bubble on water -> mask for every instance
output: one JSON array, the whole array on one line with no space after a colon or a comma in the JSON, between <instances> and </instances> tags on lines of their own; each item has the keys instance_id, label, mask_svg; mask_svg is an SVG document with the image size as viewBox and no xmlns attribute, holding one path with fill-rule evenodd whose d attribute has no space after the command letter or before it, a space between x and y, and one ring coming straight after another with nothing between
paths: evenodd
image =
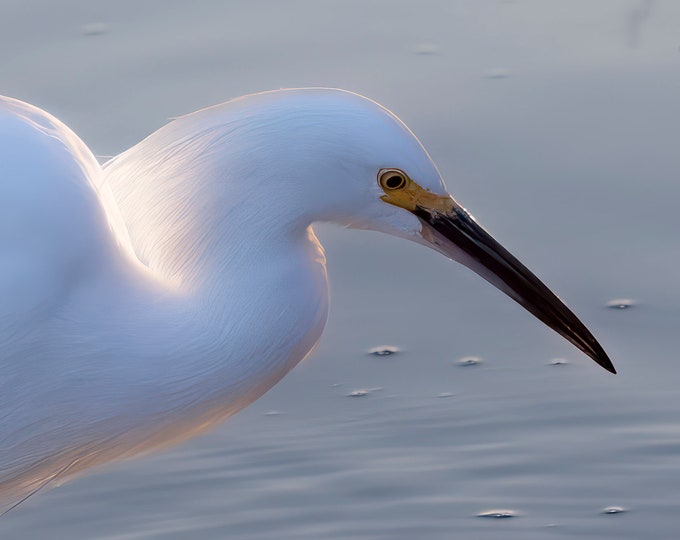
<instances>
[{"instance_id":1,"label":"bubble on water","mask_svg":"<svg viewBox=\"0 0 680 540\"><path fill-rule=\"evenodd\" d=\"M604 514L618 514L628 512L628 509L620 506L609 506L605 508L604 508L601 513Z\"/></svg>"},{"instance_id":2,"label":"bubble on water","mask_svg":"<svg viewBox=\"0 0 680 540\"><path fill-rule=\"evenodd\" d=\"M633 299L627 298L619 298L610 300L606 303L606 307L610 309L619 310L628 309L634 306L636 303Z\"/></svg>"},{"instance_id":3,"label":"bubble on water","mask_svg":"<svg viewBox=\"0 0 680 540\"><path fill-rule=\"evenodd\" d=\"M570 362L566 359L562 358L553 358L549 363L549 365L553 366L557 366L568 365L569 363Z\"/></svg>"},{"instance_id":4,"label":"bubble on water","mask_svg":"<svg viewBox=\"0 0 680 540\"><path fill-rule=\"evenodd\" d=\"M368 353L375 356L387 356L395 354L401 351L397 346L384 345L380 345L382 346L375 347L368 350Z\"/></svg>"},{"instance_id":5,"label":"bubble on water","mask_svg":"<svg viewBox=\"0 0 680 540\"><path fill-rule=\"evenodd\" d=\"M437 398L446 398L453 397L455 394L451 392L442 392L437 395Z\"/></svg>"},{"instance_id":6,"label":"bubble on water","mask_svg":"<svg viewBox=\"0 0 680 540\"><path fill-rule=\"evenodd\" d=\"M460 358L457 362L457 364L464 367L466 366L470 366L479 365L482 361L483 360L479 357L475 356L468 356Z\"/></svg>"},{"instance_id":7,"label":"bubble on water","mask_svg":"<svg viewBox=\"0 0 680 540\"><path fill-rule=\"evenodd\" d=\"M381 387L371 387L369 388L361 388L354 390L347 395L347 397L364 397L368 395L373 393L382 391L385 388Z\"/></svg>"},{"instance_id":8,"label":"bubble on water","mask_svg":"<svg viewBox=\"0 0 680 540\"><path fill-rule=\"evenodd\" d=\"M427 42L423 42L416 45L413 50L414 54L421 55L434 55L439 51L439 47L435 43Z\"/></svg>"},{"instance_id":9,"label":"bubble on water","mask_svg":"<svg viewBox=\"0 0 680 540\"><path fill-rule=\"evenodd\" d=\"M267 416L271 417L274 416L279 416L284 413L276 410L270 410L272 411L265 412L264 415Z\"/></svg>"},{"instance_id":10,"label":"bubble on water","mask_svg":"<svg viewBox=\"0 0 680 540\"><path fill-rule=\"evenodd\" d=\"M108 31L108 27L105 23L99 22L94 22L92 23L84 24L81 28L81 34L88 36L95 36L104 34Z\"/></svg>"},{"instance_id":11,"label":"bubble on water","mask_svg":"<svg viewBox=\"0 0 680 540\"><path fill-rule=\"evenodd\" d=\"M484 78L493 79L503 79L511 77L511 70L504 68L493 68L488 70L483 73Z\"/></svg>"},{"instance_id":12,"label":"bubble on water","mask_svg":"<svg viewBox=\"0 0 680 540\"><path fill-rule=\"evenodd\" d=\"M513 510L507 509L493 509L480 512L477 515L477 517L485 518L500 519L505 519L510 518L517 517L519 514Z\"/></svg>"}]
</instances>

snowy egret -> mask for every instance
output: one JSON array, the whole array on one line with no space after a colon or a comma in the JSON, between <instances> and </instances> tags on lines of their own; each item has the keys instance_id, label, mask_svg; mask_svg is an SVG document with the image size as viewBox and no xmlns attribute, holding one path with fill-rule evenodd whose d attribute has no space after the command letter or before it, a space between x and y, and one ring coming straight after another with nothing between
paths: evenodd
<instances>
[{"instance_id":1,"label":"snowy egret","mask_svg":"<svg viewBox=\"0 0 680 540\"><path fill-rule=\"evenodd\" d=\"M6 510L41 488L102 463L134 455L184 440L218 423L258 398L314 349L327 319L328 292L324 253L310 226L319 220L385 232L429 246L474 270L611 372L615 370L603 349L576 316L535 276L499 244L447 192L437 169L419 141L396 116L371 100L347 91L328 89L292 89L254 94L180 117L101 167L83 142L63 123L37 107L9 98L0 98L0 363L0 510Z\"/></svg>"}]
</instances>

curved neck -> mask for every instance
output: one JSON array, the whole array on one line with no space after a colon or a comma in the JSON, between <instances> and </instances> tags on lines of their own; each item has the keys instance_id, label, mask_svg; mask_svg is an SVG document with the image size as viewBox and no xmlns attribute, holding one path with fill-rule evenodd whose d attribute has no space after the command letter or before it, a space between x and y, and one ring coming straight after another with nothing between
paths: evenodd
<instances>
[{"instance_id":1,"label":"curved neck","mask_svg":"<svg viewBox=\"0 0 680 540\"><path fill-rule=\"evenodd\" d=\"M68 340L74 332L88 338L70 358L72 371L93 385L114 380L127 397L118 396L116 402L137 411L144 411L160 419L166 412L191 411L191 415L202 414L216 406L224 417L230 415L262 395L310 352L318 341L326 321L328 306L327 279L323 251L310 229L306 235L239 254L228 261L228 266L202 286L189 290L169 288L158 282L151 273L124 264L109 268L72 300L51 332ZM106 305L106 317L101 316L101 305ZM97 362L91 362L95 351Z\"/></svg>"},{"instance_id":2,"label":"curved neck","mask_svg":"<svg viewBox=\"0 0 680 540\"><path fill-rule=\"evenodd\" d=\"M323 251L310 228L313 216L301 201L310 195L296 178L277 178L278 170L260 164L275 162L282 155L273 155L271 147L258 148L259 134L248 107L234 110L205 111L175 120L104 166L105 178L115 198L139 260L177 296L173 304L160 309L178 328L168 339L184 358L173 360L176 371L172 378L195 378L195 373L207 373L206 381L213 375L217 392L247 379L250 387L268 388L306 355L318 339L326 319L328 295ZM261 394L259 390L250 392L253 400ZM276 152L286 153L286 146L278 146Z\"/></svg>"},{"instance_id":3,"label":"curved neck","mask_svg":"<svg viewBox=\"0 0 680 540\"><path fill-rule=\"evenodd\" d=\"M200 112L173 121L104 166L104 172L128 231L135 251L140 260L159 277L185 289L201 288L217 276L257 259L264 252L273 253L304 238L312 219L295 199L302 189L295 187L294 178L281 182L271 170L261 170L260 162L274 159L266 149L257 148L252 138L242 132L251 128L248 117L208 115L209 122L205 121L206 112ZM260 158L252 159L255 151Z\"/></svg>"}]
</instances>

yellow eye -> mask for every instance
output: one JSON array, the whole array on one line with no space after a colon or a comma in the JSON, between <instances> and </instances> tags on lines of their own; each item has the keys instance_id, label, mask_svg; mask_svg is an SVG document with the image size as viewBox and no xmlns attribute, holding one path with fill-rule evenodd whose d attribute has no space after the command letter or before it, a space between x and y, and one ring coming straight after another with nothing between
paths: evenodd
<instances>
[{"instance_id":1,"label":"yellow eye","mask_svg":"<svg viewBox=\"0 0 680 540\"><path fill-rule=\"evenodd\" d=\"M393 191L403 189L407 184L407 177L405 173L397 169L383 169L379 172L379 176L378 178L380 186L386 191Z\"/></svg>"}]
</instances>

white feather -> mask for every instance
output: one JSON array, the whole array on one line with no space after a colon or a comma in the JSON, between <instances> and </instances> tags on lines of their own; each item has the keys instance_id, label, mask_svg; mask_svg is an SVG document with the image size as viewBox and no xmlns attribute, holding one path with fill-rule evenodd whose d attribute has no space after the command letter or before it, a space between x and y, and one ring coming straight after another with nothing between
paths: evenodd
<instances>
[{"instance_id":1,"label":"white feather","mask_svg":"<svg viewBox=\"0 0 680 540\"><path fill-rule=\"evenodd\" d=\"M310 227L314 221L327 220L416 239L418 220L411 214L381 202L374 174L382 167L402 167L434 192L444 192L438 172L417 140L396 117L370 100L339 90L311 89L259 93L177 119L100 168L90 151L64 124L35 107L5 97L0 100L0 414L0 511L55 479L70 476L98 464L183 440L219 422L259 397L310 352L320 337L327 316L328 292L324 254Z\"/></svg>"}]
</instances>

